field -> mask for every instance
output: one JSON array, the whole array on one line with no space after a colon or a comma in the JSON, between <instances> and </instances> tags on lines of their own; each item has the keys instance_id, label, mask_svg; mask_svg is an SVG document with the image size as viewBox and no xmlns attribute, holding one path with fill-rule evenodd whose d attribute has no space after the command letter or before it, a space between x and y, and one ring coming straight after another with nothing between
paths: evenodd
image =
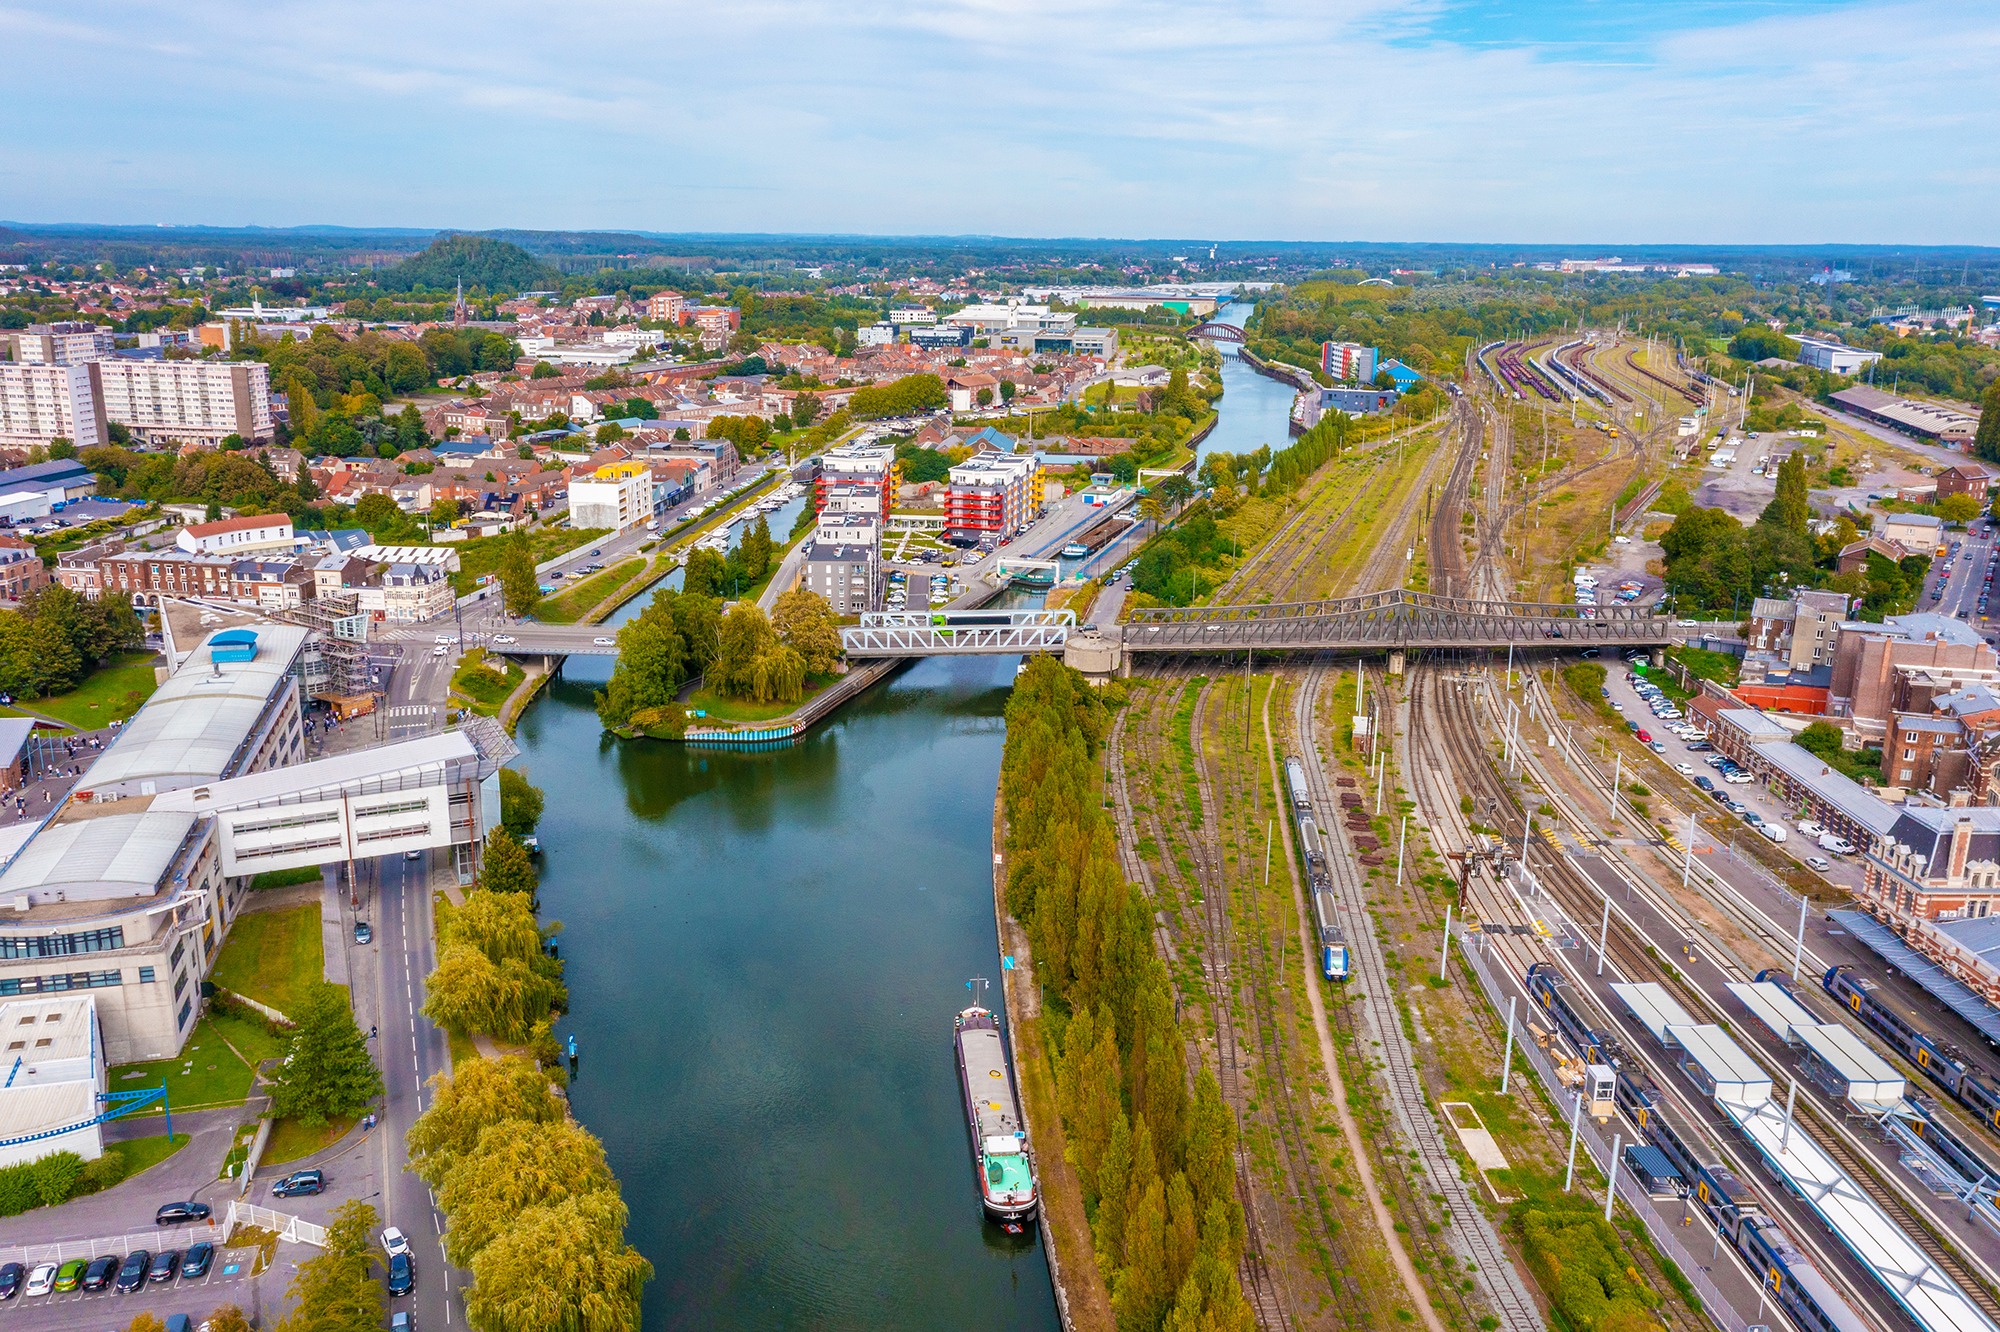
<instances>
[{"instance_id":1,"label":"field","mask_svg":"<svg viewBox=\"0 0 2000 1332\"><path fill-rule=\"evenodd\" d=\"M323 978L323 961L320 904L309 903L281 910L244 913L237 919L212 971L212 979L218 986L288 1014L293 1012L307 985Z\"/></svg>"},{"instance_id":2,"label":"field","mask_svg":"<svg viewBox=\"0 0 2000 1332\"><path fill-rule=\"evenodd\" d=\"M525 678L525 672L509 659L502 657L490 658L497 666L490 664L485 649L479 648L467 653L451 681L451 692L465 699L474 713L484 716L496 716L503 702Z\"/></svg>"},{"instance_id":3,"label":"field","mask_svg":"<svg viewBox=\"0 0 2000 1332\"><path fill-rule=\"evenodd\" d=\"M157 688L153 665L156 655L140 651L114 659L86 678L76 691L24 703L34 713L56 718L84 730L100 730L115 720L121 722L130 718ZM21 716L30 714L18 709L0 708L0 715Z\"/></svg>"}]
</instances>

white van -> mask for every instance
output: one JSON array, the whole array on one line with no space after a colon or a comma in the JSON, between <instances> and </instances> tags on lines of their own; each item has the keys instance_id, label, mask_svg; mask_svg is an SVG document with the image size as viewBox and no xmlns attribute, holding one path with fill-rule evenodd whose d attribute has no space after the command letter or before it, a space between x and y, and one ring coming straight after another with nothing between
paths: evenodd
<instances>
[{"instance_id":1,"label":"white van","mask_svg":"<svg viewBox=\"0 0 2000 1332\"><path fill-rule=\"evenodd\" d=\"M1822 825L1815 821L1807 819L1800 819L1796 825L1797 829L1802 835L1816 840L1827 831Z\"/></svg>"},{"instance_id":2,"label":"white van","mask_svg":"<svg viewBox=\"0 0 2000 1332\"><path fill-rule=\"evenodd\" d=\"M1819 846L1837 855L1852 855L1855 851L1855 847L1851 843L1831 832L1823 832L1817 839Z\"/></svg>"},{"instance_id":3,"label":"white van","mask_svg":"<svg viewBox=\"0 0 2000 1332\"><path fill-rule=\"evenodd\" d=\"M1768 821L1760 824L1759 829L1767 838L1775 843L1784 843L1787 838L1787 831L1783 826L1773 821Z\"/></svg>"}]
</instances>

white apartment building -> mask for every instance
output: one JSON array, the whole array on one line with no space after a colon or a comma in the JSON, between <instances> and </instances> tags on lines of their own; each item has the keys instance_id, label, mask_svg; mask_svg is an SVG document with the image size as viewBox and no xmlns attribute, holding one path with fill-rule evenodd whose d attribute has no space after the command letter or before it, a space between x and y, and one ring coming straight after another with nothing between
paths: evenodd
<instances>
[{"instance_id":1,"label":"white apartment building","mask_svg":"<svg viewBox=\"0 0 2000 1332\"><path fill-rule=\"evenodd\" d=\"M921 305L892 307L888 321L895 326L923 326L934 325L937 321L937 315L930 307Z\"/></svg>"},{"instance_id":2,"label":"white apartment building","mask_svg":"<svg viewBox=\"0 0 2000 1332\"><path fill-rule=\"evenodd\" d=\"M255 362L105 360L93 364L106 420L124 424L136 438L146 442L215 444L233 433L246 441L269 440L273 435L268 366Z\"/></svg>"},{"instance_id":3,"label":"white apartment building","mask_svg":"<svg viewBox=\"0 0 2000 1332\"><path fill-rule=\"evenodd\" d=\"M289 552L296 546L291 518L284 514L246 515L183 527L176 536L176 547L191 555L242 555L281 550Z\"/></svg>"},{"instance_id":4,"label":"white apartment building","mask_svg":"<svg viewBox=\"0 0 2000 1332\"><path fill-rule=\"evenodd\" d=\"M62 323L49 325L34 325L23 331L0 335L0 341L10 345L12 361L23 364L77 365L112 356L115 349L115 336L111 331L79 323Z\"/></svg>"},{"instance_id":5,"label":"white apartment building","mask_svg":"<svg viewBox=\"0 0 2000 1332\"><path fill-rule=\"evenodd\" d=\"M572 477L569 488L570 526L578 529L601 528L621 531L650 521L654 515L652 502L654 486L650 467L645 462L625 461L600 467L588 476Z\"/></svg>"},{"instance_id":6,"label":"white apartment building","mask_svg":"<svg viewBox=\"0 0 2000 1332\"><path fill-rule=\"evenodd\" d=\"M0 363L0 446L19 447L47 446L54 438L68 439L80 449L104 443L108 437L104 406L92 364Z\"/></svg>"}]
</instances>

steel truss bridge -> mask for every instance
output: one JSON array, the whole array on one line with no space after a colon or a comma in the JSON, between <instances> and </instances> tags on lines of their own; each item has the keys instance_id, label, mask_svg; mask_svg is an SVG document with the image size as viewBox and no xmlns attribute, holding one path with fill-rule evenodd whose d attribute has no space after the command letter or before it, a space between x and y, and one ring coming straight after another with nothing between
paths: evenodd
<instances>
[{"instance_id":1,"label":"steel truss bridge","mask_svg":"<svg viewBox=\"0 0 2000 1332\"><path fill-rule=\"evenodd\" d=\"M1195 338L1205 338L1222 341L1228 341L1241 344L1246 340L1244 330L1236 326L1217 322L1205 322L1191 329L1187 336Z\"/></svg>"},{"instance_id":2,"label":"steel truss bridge","mask_svg":"<svg viewBox=\"0 0 2000 1332\"><path fill-rule=\"evenodd\" d=\"M1498 602L1392 590L1358 596L1307 602L1136 610L1125 624L1108 628L1101 636L1128 652L1178 653L1294 650L1388 652L1449 649L1652 647L1674 639L1670 617L1625 607L1580 607L1566 603ZM872 613L841 633L849 657L867 658L1061 651L1068 645L1076 627L1071 611L1022 610Z\"/></svg>"}]
</instances>

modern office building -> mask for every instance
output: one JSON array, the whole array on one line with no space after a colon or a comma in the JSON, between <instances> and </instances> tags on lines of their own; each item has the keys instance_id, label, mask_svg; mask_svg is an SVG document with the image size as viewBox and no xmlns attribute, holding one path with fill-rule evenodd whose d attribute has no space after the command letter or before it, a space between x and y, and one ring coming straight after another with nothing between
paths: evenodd
<instances>
[{"instance_id":1,"label":"modern office building","mask_svg":"<svg viewBox=\"0 0 2000 1332\"><path fill-rule=\"evenodd\" d=\"M1037 490L1038 460L1032 455L981 453L950 469L944 500L946 537L957 540L978 539L1016 530L1032 517L1038 502Z\"/></svg>"},{"instance_id":2,"label":"modern office building","mask_svg":"<svg viewBox=\"0 0 2000 1332\"><path fill-rule=\"evenodd\" d=\"M101 444L108 438L105 408L93 363L69 364L0 362L0 447L45 447L55 439L67 439L81 449Z\"/></svg>"},{"instance_id":3,"label":"modern office building","mask_svg":"<svg viewBox=\"0 0 2000 1332\"><path fill-rule=\"evenodd\" d=\"M94 1160L104 1152L101 1096L109 1090L107 1065L93 996L88 994L16 999L0 1004L0 1049L9 1071L0 1090L0 1142L0 1168L59 1152L71 1152L85 1160Z\"/></svg>"},{"instance_id":4,"label":"modern office building","mask_svg":"<svg viewBox=\"0 0 2000 1332\"><path fill-rule=\"evenodd\" d=\"M1367 383L1372 382L1378 370L1378 354L1376 348L1345 342L1325 342L1322 347L1322 371L1337 381Z\"/></svg>"}]
</instances>

